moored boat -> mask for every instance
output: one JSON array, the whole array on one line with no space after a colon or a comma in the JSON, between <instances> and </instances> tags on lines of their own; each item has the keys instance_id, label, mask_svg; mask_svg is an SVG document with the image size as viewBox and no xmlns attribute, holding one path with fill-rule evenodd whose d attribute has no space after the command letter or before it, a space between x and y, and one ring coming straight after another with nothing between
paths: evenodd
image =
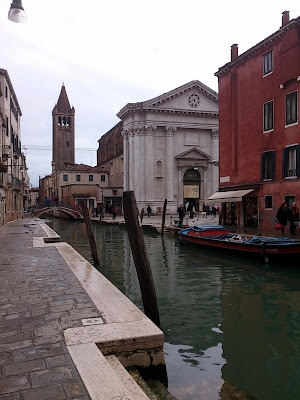
<instances>
[{"instance_id":1,"label":"moored boat","mask_svg":"<svg viewBox=\"0 0 300 400\"><path fill-rule=\"evenodd\" d=\"M263 257L284 256L295 256L300 255L300 241L285 237L249 236L251 235L230 234L227 229L220 225L196 225L196 226L183 229L179 232L179 238L184 243L190 243L211 248L229 250L240 253L251 254L256 254Z\"/></svg>"}]
</instances>

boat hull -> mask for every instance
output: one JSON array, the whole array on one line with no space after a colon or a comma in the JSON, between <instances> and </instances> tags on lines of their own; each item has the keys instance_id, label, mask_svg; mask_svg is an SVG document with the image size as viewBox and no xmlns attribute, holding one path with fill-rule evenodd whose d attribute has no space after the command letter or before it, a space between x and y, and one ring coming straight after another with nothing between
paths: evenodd
<instances>
[{"instance_id":1,"label":"boat hull","mask_svg":"<svg viewBox=\"0 0 300 400\"><path fill-rule=\"evenodd\" d=\"M263 256L270 258L274 258L283 256L290 257L295 257L300 256L300 241L286 238L274 238L260 237L258 236L241 242L233 239L237 236L227 234L223 235L207 236L199 233L199 227L194 227L198 229L191 228L185 229L179 232L179 238L184 243L188 243L200 246L203 246L214 249L227 250L233 252L245 254Z\"/></svg>"}]
</instances>

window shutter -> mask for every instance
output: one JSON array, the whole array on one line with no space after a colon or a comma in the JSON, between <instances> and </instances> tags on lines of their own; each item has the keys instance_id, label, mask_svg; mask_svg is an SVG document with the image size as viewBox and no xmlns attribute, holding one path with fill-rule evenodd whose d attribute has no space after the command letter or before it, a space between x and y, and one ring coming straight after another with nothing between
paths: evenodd
<instances>
[{"instance_id":1,"label":"window shutter","mask_svg":"<svg viewBox=\"0 0 300 400\"><path fill-rule=\"evenodd\" d=\"M282 176L284 177L288 176L288 148L284 148L282 152Z\"/></svg>"},{"instance_id":2,"label":"window shutter","mask_svg":"<svg viewBox=\"0 0 300 400\"><path fill-rule=\"evenodd\" d=\"M275 151L272 152L271 165L271 178L274 179L275 179L275 175L276 159L276 155Z\"/></svg>"},{"instance_id":3,"label":"window shutter","mask_svg":"<svg viewBox=\"0 0 300 400\"><path fill-rule=\"evenodd\" d=\"M296 148L296 174L298 178L300 175L300 145L297 145Z\"/></svg>"},{"instance_id":4,"label":"window shutter","mask_svg":"<svg viewBox=\"0 0 300 400\"><path fill-rule=\"evenodd\" d=\"M265 165L266 153L262 153L261 158L261 180L264 180L265 178Z\"/></svg>"}]
</instances>

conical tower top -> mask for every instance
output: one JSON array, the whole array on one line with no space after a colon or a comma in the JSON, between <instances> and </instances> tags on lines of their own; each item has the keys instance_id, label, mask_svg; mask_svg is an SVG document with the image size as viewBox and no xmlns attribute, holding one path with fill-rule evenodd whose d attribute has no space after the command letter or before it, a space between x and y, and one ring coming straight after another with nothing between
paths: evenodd
<instances>
[{"instance_id":1,"label":"conical tower top","mask_svg":"<svg viewBox=\"0 0 300 400\"><path fill-rule=\"evenodd\" d=\"M58 114L59 113L70 113L72 110L70 106L70 105L66 91L64 84L63 83L61 90L58 100L57 104L56 105Z\"/></svg>"}]
</instances>

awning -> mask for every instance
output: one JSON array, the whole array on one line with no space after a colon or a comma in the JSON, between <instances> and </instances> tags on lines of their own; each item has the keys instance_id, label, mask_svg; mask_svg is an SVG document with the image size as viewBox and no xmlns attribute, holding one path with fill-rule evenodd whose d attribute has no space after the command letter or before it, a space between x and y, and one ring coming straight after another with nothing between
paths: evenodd
<instances>
[{"instance_id":1,"label":"awning","mask_svg":"<svg viewBox=\"0 0 300 400\"><path fill-rule=\"evenodd\" d=\"M216 192L206 200L220 202L222 203L225 202L238 202L242 201L242 198L246 195L253 191L255 189L249 189L245 190L228 191L220 192Z\"/></svg>"}]
</instances>

